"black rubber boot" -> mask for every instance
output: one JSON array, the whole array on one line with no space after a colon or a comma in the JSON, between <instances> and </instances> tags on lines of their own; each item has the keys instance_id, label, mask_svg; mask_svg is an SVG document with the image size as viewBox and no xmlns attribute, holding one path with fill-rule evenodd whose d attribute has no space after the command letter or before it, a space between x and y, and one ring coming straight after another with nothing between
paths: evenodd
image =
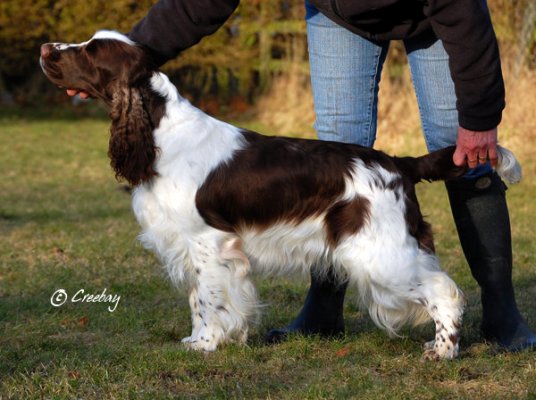
<instances>
[{"instance_id":1,"label":"black rubber boot","mask_svg":"<svg viewBox=\"0 0 536 400\"><path fill-rule=\"evenodd\" d=\"M343 306L347 283L337 283L330 273L325 279L319 279L312 271L311 276L311 285L303 307L298 316L286 327L269 331L265 337L266 342L271 343L275 343L280 342L286 339L289 333L297 333L309 335L316 334L327 337L339 335L344 333Z\"/></svg>"},{"instance_id":2,"label":"black rubber boot","mask_svg":"<svg viewBox=\"0 0 536 400\"><path fill-rule=\"evenodd\" d=\"M480 286L483 312L482 332L485 339L497 343L510 352L536 347L536 333L529 328L517 309L512 281L512 257L510 223L505 194L506 186L497 175L494 173L474 180L460 180L448 182L446 184L452 211L463 250L473 276Z\"/></svg>"}]
</instances>

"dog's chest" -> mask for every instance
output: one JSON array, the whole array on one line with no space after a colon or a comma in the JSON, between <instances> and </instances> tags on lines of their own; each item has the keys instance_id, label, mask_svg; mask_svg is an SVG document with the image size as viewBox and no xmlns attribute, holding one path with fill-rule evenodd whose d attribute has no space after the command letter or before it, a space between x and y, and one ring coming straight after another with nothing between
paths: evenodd
<instances>
[{"instance_id":1,"label":"dog's chest","mask_svg":"<svg viewBox=\"0 0 536 400\"><path fill-rule=\"evenodd\" d=\"M148 184L140 186L134 190L132 204L134 213L142 228L140 239L144 246L157 252L159 256L164 257L169 252L181 253L187 250L188 240L201 230L205 225L195 206L195 199L196 187L194 182L186 180L178 182L160 176Z\"/></svg>"}]
</instances>

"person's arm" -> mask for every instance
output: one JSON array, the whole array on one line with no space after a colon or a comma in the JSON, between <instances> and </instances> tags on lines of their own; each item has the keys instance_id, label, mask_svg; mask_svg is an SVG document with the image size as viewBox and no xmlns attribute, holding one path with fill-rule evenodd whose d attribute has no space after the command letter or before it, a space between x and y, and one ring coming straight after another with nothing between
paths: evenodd
<instances>
[{"instance_id":1,"label":"person's arm","mask_svg":"<svg viewBox=\"0 0 536 400\"><path fill-rule=\"evenodd\" d=\"M425 13L429 18L434 31L443 44L449 56L449 64L456 91L459 122L457 149L453 161L459 165L463 164L466 158L471 168L489 158L493 165L496 161L497 127L501 120L505 102L505 93L498 46L488 10L484 0L429 0L425 8Z\"/></svg>"},{"instance_id":2,"label":"person's arm","mask_svg":"<svg viewBox=\"0 0 536 400\"><path fill-rule=\"evenodd\" d=\"M202 38L211 34L218 30L231 15L239 4L239 0L160 0L151 8L146 16L132 28L128 35L135 42L145 46L151 51L156 63L160 65L175 57L182 51L198 43Z\"/></svg>"},{"instance_id":3,"label":"person's arm","mask_svg":"<svg viewBox=\"0 0 536 400\"><path fill-rule=\"evenodd\" d=\"M505 94L498 46L488 10L484 0L430 0L425 8L425 13L429 18L433 29L437 36L442 42L449 56L449 64L457 95L460 126L473 131L484 131L497 127L501 120L502 113L505 103L504 98Z\"/></svg>"}]
</instances>

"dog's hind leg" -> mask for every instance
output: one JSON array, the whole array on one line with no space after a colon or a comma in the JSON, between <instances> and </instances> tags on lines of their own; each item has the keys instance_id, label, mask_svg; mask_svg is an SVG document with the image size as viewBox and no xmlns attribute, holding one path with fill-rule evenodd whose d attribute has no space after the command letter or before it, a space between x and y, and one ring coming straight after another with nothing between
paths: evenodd
<instances>
[{"instance_id":1,"label":"dog's hind leg","mask_svg":"<svg viewBox=\"0 0 536 400\"><path fill-rule=\"evenodd\" d=\"M440 270L437 258L420 250L416 260L416 269L415 282L409 289L409 298L422 305L435 324L435 339L425 344L424 359L452 359L458 356L459 350L459 339L464 303L464 298L461 291L447 274ZM416 323L422 322L417 319Z\"/></svg>"},{"instance_id":2,"label":"dog's hind leg","mask_svg":"<svg viewBox=\"0 0 536 400\"><path fill-rule=\"evenodd\" d=\"M441 271L437 258L420 249L405 248L406 251L398 251L390 255L388 250L373 252L374 256L368 259L369 263L354 263L353 268L349 269L351 281L357 284L361 302L368 311L376 325L387 331L392 336L397 336L397 331L407 324L417 325L433 319L436 325L435 340L429 343L424 355L426 359L455 358L459 351L459 335L464 302L462 293L445 272ZM392 255L398 253L398 258Z\"/></svg>"},{"instance_id":3,"label":"dog's hind leg","mask_svg":"<svg viewBox=\"0 0 536 400\"><path fill-rule=\"evenodd\" d=\"M182 340L190 349L209 351L214 351L220 343L229 342L245 342L247 338L249 320L256 316L257 304L255 288L247 276L249 263L234 241L235 238L224 242L221 246L212 248L205 244L199 243L201 250L198 255L193 280L195 282L190 294L190 304L192 315L192 335Z\"/></svg>"}]
</instances>

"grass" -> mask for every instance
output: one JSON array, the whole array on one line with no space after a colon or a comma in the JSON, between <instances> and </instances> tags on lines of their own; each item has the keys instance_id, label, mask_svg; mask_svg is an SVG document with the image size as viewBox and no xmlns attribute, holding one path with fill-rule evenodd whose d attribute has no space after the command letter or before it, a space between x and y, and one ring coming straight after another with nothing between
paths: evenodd
<instances>
[{"instance_id":1,"label":"grass","mask_svg":"<svg viewBox=\"0 0 536 400\"><path fill-rule=\"evenodd\" d=\"M325 398L423 399L452 398L536 398L536 353L505 354L482 342L479 335L480 310L477 287L469 273L457 241L442 184L419 185L419 196L425 212L434 223L438 251L443 265L463 289L469 301L463 330L461 359L450 362L420 362L422 343L433 335L432 325L405 331L405 338L393 341L372 325L369 319L348 300L345 306L347 333L344 337L330 340L297 336L282 344L267 347L262 341L263 335L270 327L282 326L298 312L306 292L307 283L279 278L257 282L261 299L268 304L259 325L254 328L247 346L228 345L212 355L187 352L178 342L190 332L189 312L185 293L172 289L155 257L136 242L138 227L130 210L130 197L112 175L106 155L108 121L96 119L41 119L1 116L0 139L3 145L0 162L0 399L67 398L103 399L232 398L310 399ZM536 212L531 201L536 195L535 163L525 161L526 182L508 191L514 229L515 281L519 305L532 325L536 327L535 222ZM106 292L122 296L113 314L104 303L67 303L58 309L50 304L50 296L61 287L71 295L81 288L90 293ZM422 151L422 146L411 144L403 151L414 154Z\"/></svg>"}]
</instances>

